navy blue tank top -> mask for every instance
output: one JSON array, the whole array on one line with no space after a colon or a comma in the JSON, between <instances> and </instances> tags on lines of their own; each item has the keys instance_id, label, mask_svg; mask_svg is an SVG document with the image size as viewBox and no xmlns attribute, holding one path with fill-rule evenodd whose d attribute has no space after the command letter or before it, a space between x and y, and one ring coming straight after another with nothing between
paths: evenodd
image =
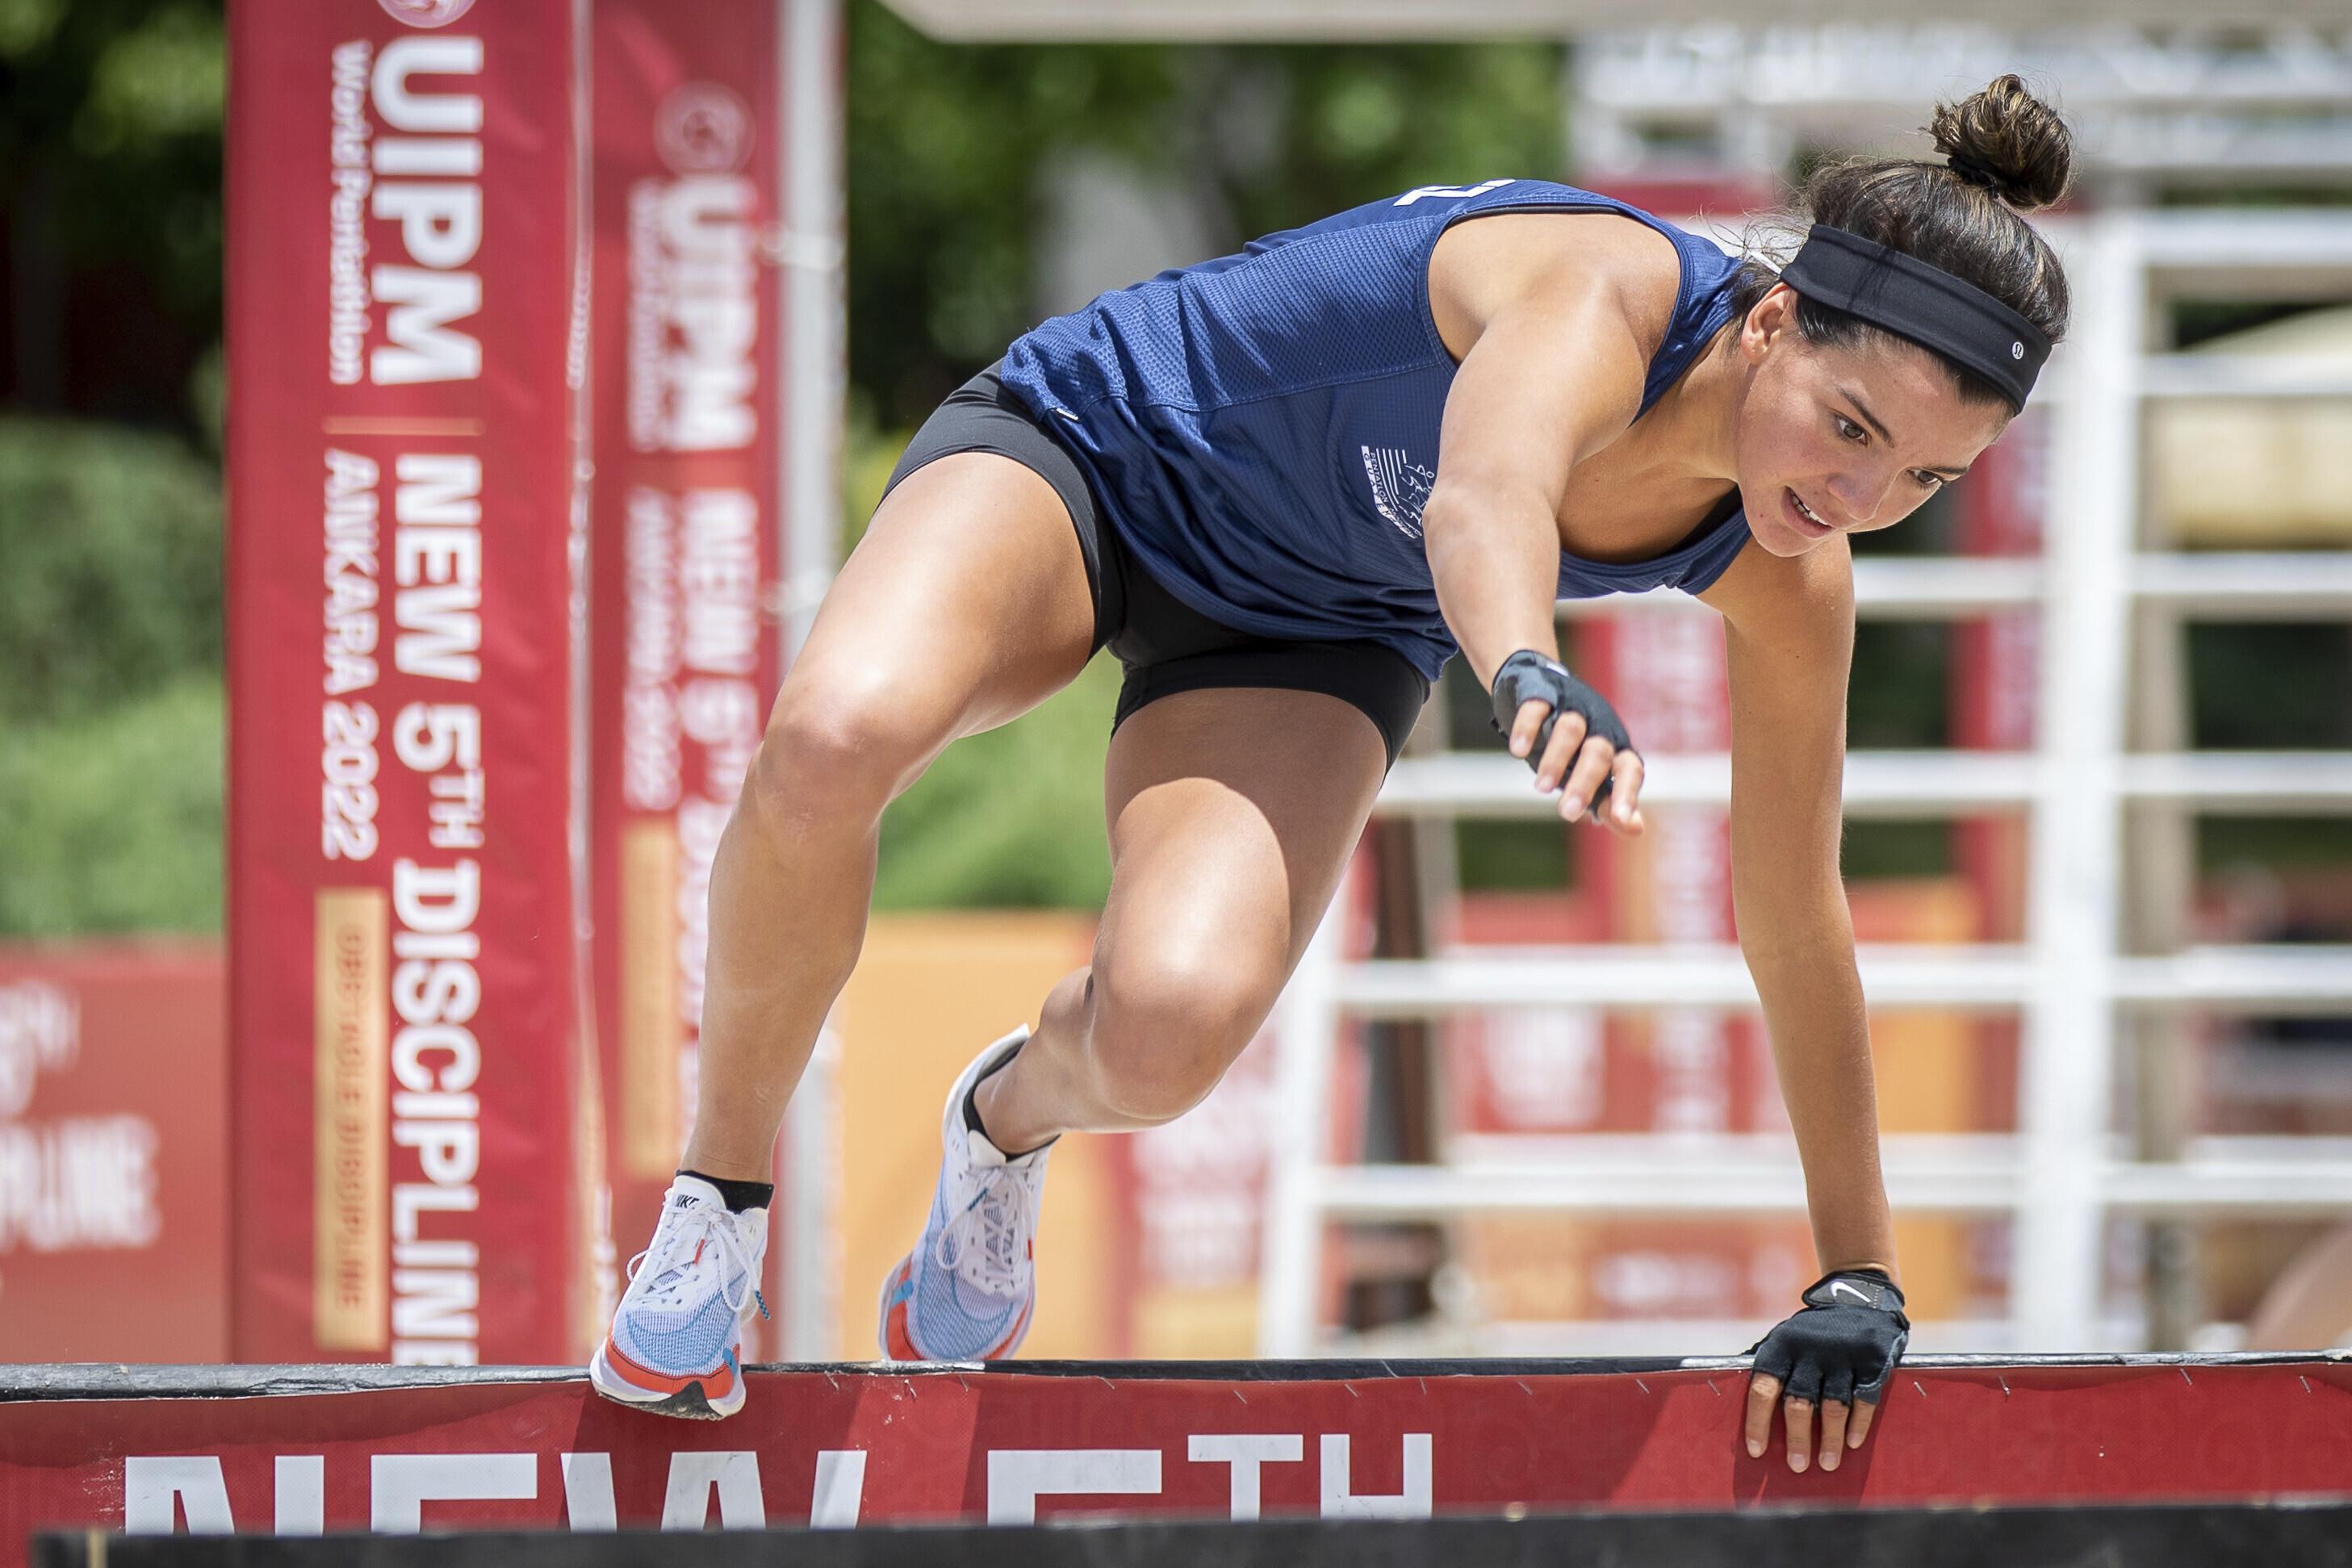
<instances>
[{"instance_id":1,"label":"navy blue tank top","mask_svg":"<svg viewBox=\"0 0 2352 1568\"><path fill-rule=\"evenodd\" d=\"M1428 263L1437 239L1454 221L1499 211L1598 211L1632 216L1667 235L1681 255L1681 281L1670 328L1649 369L1641 408L1645 412L1728 319L1737 263L1715 246L1615 199L1549 182L1501 180L1466 188L1424 188L1251 242L1242 253L1166 272L1039 325L1006 350L1002 381L1074 454L1129 550L1173 596L1221 623L1258 635L1318 641L1371 640L1394 648L1432 681L1456 647L1443 620L1422 538L1421 508L1440 469L1441 415L1455 370L1428 305ZM1749 536L1738 510L1664 556L1639 563L1601 564L1561 553L1558 596L1568 599L1673 586L1696 592L1724 572Z\"/></svg>"}]
</instances>

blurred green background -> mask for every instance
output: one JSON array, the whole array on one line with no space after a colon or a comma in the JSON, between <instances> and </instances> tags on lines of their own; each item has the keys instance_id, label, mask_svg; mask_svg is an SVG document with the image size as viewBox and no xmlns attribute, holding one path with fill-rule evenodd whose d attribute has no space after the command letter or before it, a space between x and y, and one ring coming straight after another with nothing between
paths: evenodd
<instances>
[{"instance_id":1,"label":"blurred green background","mask_svg":"<svg viewBox=\"0 0 2352 1568\"><path fill-rule=\"evenodd\" d=\"M217 928L221 921L222 676L220 414L224 16L221 0L0 0L0 222L5 222L7 303L0 337L0 936ZM1042 170L1058 157L1092 153L1201 187L1234 222L1228 243L1413 185L1487 172L1561 172L1559 46L1337 48L953 47L927 39L871 0L849 4L848 185L851 422L844 508L854 538L905 440L935 402L1034 322ZM1117 679L1100 661L1076 687L1015 726L959 745L888 816L879 905L1097 906L1109 877L1100 822L1100 762Z\"/></svg>"},{"instance_id":2,"label":"blurred green background","mask_svg":"<svg viewBox=\"0 0 2352 1568\"><path fill-rule=\"evenodd\" d=\"M220 0L0 0L0 936L217 928L221 920L222 663L220 441L224 14ZM1045 170L1077 156L1135 171L1147 189L1181 188L1227 225L1215 248L1422 183L1567 172L1561 45L1324 47L950 47L925 38L871 0L848 5L849 431L844 510L853 539L906 437L936 402L1034 320ZM1013 727L956 746L886 820L879 905L1097 906L1108 884L1098 771L1117 675L1100 660L1075 688ZM2312 673L2274 723L2240 699L2199 708L2204 745L2352 745L2352 658L2341 626L2207 632L2191 644L2200 692L2281 692L2243 674L2286 661ZM1942 744L1948 630L1898 622L1863 628L1853 706L1855 745ZM1463 869L1470 884L1561 875L1568 853L1556 831L1465 827ZM1946 834L1859 828L1847 851L1855 871L1938 870ZM1912 552L1948 548L1948 524L1932 510L1875 545Z\"/></svg>"}]
</instances>

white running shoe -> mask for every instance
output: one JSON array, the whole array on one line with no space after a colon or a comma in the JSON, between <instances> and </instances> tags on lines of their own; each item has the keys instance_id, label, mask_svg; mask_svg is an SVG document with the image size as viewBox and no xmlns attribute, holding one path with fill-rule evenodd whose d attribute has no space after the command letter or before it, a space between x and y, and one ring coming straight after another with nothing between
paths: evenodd
<instances>
[{"instance_id":1,"label":"white running shoe","mask_svg":"<svg viewBox=\"0 0 2352 1568\"><path fill-rule=\"evenodd\" d=\"M881 1296L878 1335L885 1357L901 1361L962 1362L993 1360L1012 1355L1026 1335L1035 1299L1034 1246L1049 1146L1012 1159L967 1124L963 1107L979 1080L1016 1054L1030 1035L1024 1026L992 1043L962 1071L948 1096L941 1126L943 1161L933 1206L916 1248L887 1274Z\"/></svg>"},{"instance_id":2,"label":"white running shoe","mask_svg":"<svg viewBox=\"0 0 2352 1568\"><path fill-rule=\"evenodd\" d=\"M769 1230L766 1208L730 1213L716 1186L699 1178L680 1174L669 1187L652 1243L628 1265L631 1282L589 1370L593 1386L606 1397L669 1416L710 1420L740 1410L747 1395L740 1363L742 1325L753 1311L767 1315L758 1283Z\"/></svg>"}]
</instances>

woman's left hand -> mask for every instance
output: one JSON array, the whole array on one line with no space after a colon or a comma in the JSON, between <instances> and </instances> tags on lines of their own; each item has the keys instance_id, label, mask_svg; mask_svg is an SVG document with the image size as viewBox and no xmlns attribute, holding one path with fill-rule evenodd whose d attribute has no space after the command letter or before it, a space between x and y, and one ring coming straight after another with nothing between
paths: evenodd
<instances>
[{"instance_id":1,"label":"woman's left hand","mask_svg":"<svg viewBox=\"0 0 2352 1568\"><path fill-rule=\"evenodd\" d=\"M1774 1406L1782 1407L1790 1469L1801 1472L1809 1467L1816 1406L1821 1416L1819 1459L1822 1470L1835 1470L1844 1449L1860 1447L1871 1429L1880 1396L1907 1343L1909 1326L1901 1289L1877 1271L1841 1270L1823 1277L1803 1294L1804 1307L1751 1348L1753 1358L1744 1436L1750 1458L1761 1458L1769 1440Z\"/></svg>"}]
</instances>

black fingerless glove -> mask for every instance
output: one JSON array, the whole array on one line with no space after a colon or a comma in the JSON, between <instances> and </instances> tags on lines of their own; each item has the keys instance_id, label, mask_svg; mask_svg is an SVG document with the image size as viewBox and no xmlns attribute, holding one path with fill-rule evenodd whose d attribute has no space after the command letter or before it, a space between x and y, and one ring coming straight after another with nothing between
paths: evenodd
<instances>
[{"instance_id":1,"label":"black fingerless glove","mask_svg":"<svg viewBox=\"0 0 2352 1568\"><path fill-rule=\"evenodd\" d=\"M1492 687L1493 722L1497 732L1508 737L1521 705L1532 699L1548 703L1551 710L1542 721L1527 758L1530 768L1538 769L1556 722L1562 713L1574 712L1585 720L1588 737L1607 740L1621 753L1633 750L1626 728L1606 698L1555 660L1529 649L1512 653L1500 666ZM1589 804L1595 812L1612 791L1613 779L1604 779Z\"/></svg>"},{"instance_id":2,"label":"black fingerless glove","mask_svg":"<svg viewBox=\"0 0 2352 1568\"><path fill-rule=\"evenodd\" d=\"M1803 1292L1804 1308L1750 1347L1754 1373L1780 1380L1785 1396L1817 1402L1855 1400L1876 1405L1907 1343L1909 1326L1902 1291L1885 1276L1872 1271L1841 1271L1826 1276Z\"/></svg>"}]
</instances>

